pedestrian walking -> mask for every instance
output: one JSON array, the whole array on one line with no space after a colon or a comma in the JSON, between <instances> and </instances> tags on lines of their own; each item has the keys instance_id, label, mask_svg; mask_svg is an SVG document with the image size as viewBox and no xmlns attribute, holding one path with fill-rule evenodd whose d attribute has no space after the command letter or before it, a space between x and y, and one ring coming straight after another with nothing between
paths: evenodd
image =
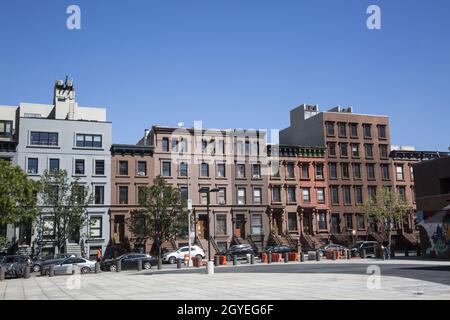
<instances>
[{"instance_id":1,"label":"pedestrian walking","mask_svg":"<svg viewBox=\"0 0 450 320\"><path fill-rule=\"evenodd\" d=\"M102 256L102 251L100 247L97 252L97 262L101 262Z\"/></svg>"}]
</instances>

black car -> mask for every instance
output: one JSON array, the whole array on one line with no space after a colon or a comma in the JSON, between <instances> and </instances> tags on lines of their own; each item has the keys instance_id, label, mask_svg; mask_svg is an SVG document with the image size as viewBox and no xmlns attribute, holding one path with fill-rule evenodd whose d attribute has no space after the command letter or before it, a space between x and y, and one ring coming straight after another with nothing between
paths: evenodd
<instances>
[{"instance_id":1,"label":"black car","mask_svg":"<svg viewBox=\"0 0 450 320\"><path fill-rule=\"evenodd\" d=\"M147 254L137 253L128 253L120 256L116 258L103 261L100 266L101 270L106 271L111 271L113 272L117 271L117 266L120 260L122 270L132 269L136 269L139 260L142 260L142 268L148 270L153 266L157 265L157 258L151 256Z\"/></svg>"},{"instance_id":2,"label":"black car","mask_svg":"<svg viewBox=\"0 0 450 320\"><path fill-rule=\"evenodd\" d=\"M279 246L275 246L267 247L265 251L265 253L278 253L282 254L287 253L292 253L297 252L297 249L293 247L289 246L281 245Z\"/></svg>"},{"instance_id":3,"label":"black car","mask_svg":"<svg viewBox=\"0 0 450 320\"><path fill-rule=\"evenodd\" d=\"M54 255L50 255L43 257L38 258L37 260L32 263L32 271L36 272L40 272L42 268L51 264L56 264L61 261L62 261L70 257L72 257L75 255L67 254L58 254Z\"/></svg>"},{"instance_id":4,"label":"black car","mask_svg":"<svg viewBox=\"0 0 450 320\"><path fill-rule=\"evenodd\" d=\"M29 256L23 255L14 255L12 256L6 256L2 257L0 261L0 265L5 271L5 276L18 278L23 277L26 268L30 268L31 266L31 260Z\"/></svg>"},{"instance_id":5,"label":"black car","mask_svg":"<svg viewBox=\"0 0 450 320\"><path fill-rule=\"evenodd\" d=\"M356 245L351 249L352 251L352 255L355 256L361 256L363 251L365 249L366 257L370 256L375 257L378 244L376 241L360 241L356 243Z\"/></svg>"},{"instance_id":6,"label":"black car","mask_svg":"<svg viewBox=\"0 0 450 320\"><path fill-rule=\"evenodd\" d=\"M237 256L237 258L245 258L248 254L252 254L257 255L257 253L253 248L251 245L243 244L241 245L236 245L232 246L227 250L221 252L221 255L225 255L226 256L228 261L231 261L233 258L233 256Z\"/></svg>"}]
</instances>

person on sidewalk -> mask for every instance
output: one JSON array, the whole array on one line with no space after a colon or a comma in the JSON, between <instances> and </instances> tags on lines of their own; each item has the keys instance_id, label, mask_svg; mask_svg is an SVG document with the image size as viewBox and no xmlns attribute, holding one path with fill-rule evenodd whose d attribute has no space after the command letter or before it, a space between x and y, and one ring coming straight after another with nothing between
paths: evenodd
<instances>
[{"instance_id":1,"label":"person on sidewalk","mask_svg":"<svg viewBox=\"0 0 450 320\"><path fill-rule=\"evenodd\" d=\"M97 252L97 262L101 262L102 256L102 251L100 247Z\"/></svg>"}]
</instances>

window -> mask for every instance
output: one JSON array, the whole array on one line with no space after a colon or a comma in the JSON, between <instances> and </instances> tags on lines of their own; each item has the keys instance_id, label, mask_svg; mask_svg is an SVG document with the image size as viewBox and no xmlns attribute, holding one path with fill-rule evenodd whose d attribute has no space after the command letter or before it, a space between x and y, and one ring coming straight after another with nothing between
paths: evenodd
<instances>
[{"instance_id":1,"label":"window","mask_svg":"<svg viewBox=\"0 0 450 320\"><path fill-rule=\"evenodd\" d=\"M225 145L223 140L217 140L216 143L216 152L220 154L225 154Z\"/></svg>"},{"instance_id":2,"label":"window","mask_svg":"<svg viewBox=\"0 0 450 320\"><path fill-rule=\"evenodd\" d=\"M167 137L163 137L162 140L162 151L165 152L169 152L169 138Z\"/></svg>"},{"instance_id":3,"label":"window","mask_svg":"<svg viewBox=\"0 0 450 320\"><path fill-rule=\"evenodd\" d=\"M411 181L414 181L414 171L412 166L410 166L410 173Z\"/></svg>"},{"instance_id":4,"label":"window","mask_svg":"<svg viewBox=\"0 0 450 320\"><path fill-rule=\"evenodd\" d=\"M371 144L366 144L365 147L365 152L366 158L373 158L373 145Z\"/></svg>"},{"instance_id":5,"label":"window","mask_svg":"<svg viewBox=\"0 0 450 320\"><path fill-rule=\"evenodd\" d=\"M304 179L309 179L310 175L309 177L309 164L307 163L302 163L301 166L301 178Z\"/></svg>"},{"instance_id":6,"label":"window","mask_svg":"<svg viewBox=\"0 0 450 320\"><path fill-rule=\"evenodd\" d=\"M346 215L345 213L346 221L346 226L347 230L352 230L353 228L353 221L352 214L348 213Z\"/></svg>"},{"instance_id":7,"label":"window","mask_svg":"<svg viewBox=\"0 0 450 320\"><path fill-rule=\"evenodd\" d=\"M221 204L226 204L226 188L222 187L218 188L219 190L217 194L218 196L218 203Z\"/></svg>"},{"instance_id":8,"label":"window","mask_svg":"<svg viewBox=\"0 0 450 320\"><path fill-rule=\"evenodd\" d=\"M179 146L180 145L179 151L180 153L184 153L188 152L188 143L187 139L183 138L181 138L180 142Z\"/></svg>"},{"instance_id":9,"label":"window","mask_svg":"<svg viewBox=\"0 0 450 320\"><path fill-rule=\"evenodd\" d=\"M138 192L138 196L137 203L141 205L144 205L146 201L146 190L144 186L138 186L137 188ZM184 187L180 188L180 191L182 199L184 199L183 196L184 195L183 192L184 190L181 189ZM187 192L187 188L184 189L186 189L185 191ZM187 198L187 194L186 192L186 196Z\"/></svg>"},{"instance_id":10,"label":"window","mask_svg":"<svg viewBox=\"0 0 450 320\"><path fill-rule=\"evenodd\" d=\"M346 137L347 135L346 128L346 124L344 123L338 123L339 131L339 136L342 137Z\"/></svg>"},{"instance_id":11,"label":"window","mask_svg":"<svg viewBox=\"0 0 450 320\"><path fill-rule=\"evenodd\" d=\"M180 186L179 191L180 189L180 194L181 198L183 201L187 201L188 199L188 187L186 186Z\"/></svg>"},{"instance_id":12,"label":"window","mask_svg":"<svg viewBox=\"0 0 450 320\"><path fill-rule=\"evenodd\" d=\"M287 163L286 166L286 178L291 179L295 178L295 174L294 169L295 168L294 163ZM303 169L303 165L302 163L302 167Z\"/></svg>"},{"instance_id":13,"label":"window","mask_svg":"<svg viewBox=\"0 0 450 320\"><path fill-rule=\"evenodd\" d=\"M203 205L207 205L208 198L208 194L206 193L200 193L200 203Z\"/></svg>"},{"instance_id":14,"label":"window","mask_svg":"<svg viewBox=\"0 0 450 320\"><path fill-rule=\"evenodd\" d=\"M337 186L332 186L330 187L331 195L331 200L333 205L339 205L339 191Z\"/></svg>"},{"instance_id":15,"label":"window","mask_svg":"<svg viewBox=\"0 0 450 320\"><path fill-rule=\"evenodd\" d=\"M178 150L178 140L176 138L172 138L172 152L177 152Z\"/></svg>"},{"instance_id":16,"label":"window","mask_svg":"<svg viewBox=\"0 0 450 320\"><path fill-rule=\"evenodd\" d=\"M350 186L343 186L344 201L344 205L351 205L351 190Z\"/></svg>"},{"instance_id":17,"label":"window","mask_svg":"<svg viewBox=\"0 0 450 320\"><path fill-rule=\"evenodd\" d=\"M188 164L185 162L181 162L179 166L179 176L182 177L187 177L188 175Z\"/></svg>"},{"instance_id":18,"label":"window","mask_svg":"<svg viewBox=\"0 0 450 320\"><path fill-rule=\"evenodd\" d=\"M95 186L94 189L94 193L95 197L94 201L96 205L100 205L104 204L104 186Z\"/></svg>"},{"instance_id":19,"label":"window","mask_svg":"<svg viewBox=\"0 0 450 320\"><path fill-rule=\"evenodd\" d=\"M344 163L340 164L342 165L342 178L344 179L348 179L350 178L349 167L349 163Z\"/></svg>"},{"instance_id":20,"label":"window","mask_svg":"<svg viewBox=\"0 0 450 320\"><path fill-rule=\"evenodd\" d=\"M399 186L398 188L398 192L402 200L403 199L405 202L406 200L406 188L403 186Z\"/></svg>"},{"instance_id":21,"label":"window","mask_svg":"<svg viewBox=\"0 0 450 320\"><path fill-rule=\"evenodd\" d=\"M261 178L261 165L259 164L253 164L252 167L252 177L255 179L257 179Z\"/></svg>"},{"instance_id":22,"label":"window","mask_svg":"<svg viewBox=\"0 0 450 320\"><path fill-rule=\"evenodd\" d=\"M324 179L324 175L323 168L324 168L323 164L317 164L316 167L316 179Z\"/></svg>"},{"instance_id":23,"label":"window","mask_svg":"<svg viewBox=\"0 0 450 320\"><path fill-rule=\"evenodd\" d=\"M353 174L355 179L361 179L361 165L358 163L354 163L353 166Z\"/></svg>"},{"instance_id":24,"label":"window","mask_svg":"<svg viewBox=\"0 0 450 320\"><path fill-rule=\"evenodd\" d=\"M128 187L126 186L119 186L119 204L128 204Z\"/></svg>"},{"instance_id":25,"label":"window","mask_svg":"<svg viewBox=\"0 0 450 320\"><path fill-rule=\"evenodd\" d=\"M380 146L380 157L384 159L388 158L388 146L384 144L383 144L381 145Z\"/></svg>"},{"instance_id":26,"label":"window","mask_svg":"<svg viewBox=\"0 0 450 320\"><path fill-rule=\"evenodd\" d=\"M166 177L170 177L171 175L171 162L169 161L163 161L162 164L162 176Z\"/></svg>"},{"instance_id":27,"label":"window","mask_svg":"<svg viewBox=\"0 0 450 320\"><path fill-rule=\"evenodd\" d=\"M302 190L303 202L310 202L310 189L308 188L303 188Z\"/></svg>"},{"instance_id":28,"label":"window","mask_svg":"<svg viewBox=\"0 0 450 320\"><path fill-rule=\"evenodd\" d=\"M368 179L373 180L375 180L375 168L374 164L367 164L367 175Z\"/></svg>"},{"instance_id":29,"label":"window","mask_svg":"<svg viewBox=\"0 0 450 320\"><path fill-rule=\"evenodd\" d=\"M42 223L43 228L42 232L43 238L45 240L52 240L55 236L55 230L54 221L52 217L44 217Z\"/></svg>"},{"instance_id":30,"label":"window","mask_svg":"<svg viewBox=\"0 0 450 320\"><path fill-rule=\"evenodd\" d=\"M404 180L404 178L403 165L396 165L396 179L399 180Z\"/></svg>"},{"instance_id":31,"label":"window","mask_svg":"<svg viewBox=\"0 0 450 320\"><path fill-rule=\"evenodd\" d=\"M243 142L241 141L237 141L236 144L236 154L239 155L243 155L244 153L243 147L244 149Z\"/></svg>"},{"instance_id":32,"label":"window","mask_svg":"<svg viewBox=\"0 0 450 320\"><path fill-rule=\"evenodd\" d=\"M380 139L386 139L386 125L379 125L378 128L378 134Z\"/></svg>"},{"instance_id":33,"label":"window","mask_svg":"<svg viewBox=\"0 0 450 320\"><path fill-rule=\"evenodd\" d=\"M272 191L272 202L281 202L281 187L279 186L273 186Z\"/></svg>"},{"instance_id":34,"label":"window","mask_svg":"<svg viewBox=\"0 0 450 320\"><path fill-rule=\"evenodd\" d=\"M375 186L370 186L368 187L368 191L369 197L373 200L377 199L376 198L377 191L377 187Z\"/></svg>"},{"instance_id":35,"label":"window","mask_svg":"<svg viewBox=\"0 0 450 320\"><path fill-rule=\"evenodd\" d=\"M335 163L329 163L329 168L330 174L329 172L330 178L337 179L337 164Z\"/></svg>"},{"instance_id":36,"label":"window","mask_svg":"<svg viewBox=\"0 0 450 320\"><path fill-rule=\"evenodd\" d=\"M364 230L365 228L365 220L364 215L360 214L358 214L357 217L357 226L359 230Z\"/></svg>"},{"instance_id":37,"label":"window","mask_svg":"<svg viewBox=\"0 0 450 320\"><path fill-rule=\"evenodd\" d=\"M209 177L209 165L206 163L201 163L201 177Z\"/></svg>"},{"instance_id":38,"label":"window","mask_svg":"<svg viewBox=\"0 0 450 320\"><path fill-rule=\"evenodd\" d=\"M325 189L323 188L317 188L317 199L318 203L325 203Z\"/></svg>"},{"instance_id":39,"label":"window","mask_svg":"<svg viewBox=\"0 0 450 320\"><path fill-rule=\"evenodd\" d=\"M201 142L201 149L202 153L206 153L207 152L208 142L209 141L203 140Z\"/></svg>"},{"instance_id":40,"label":"window","mask_svg":"<svg viewBox=\"0 0 450 320\"><path fill-rule=\"evenodd\" d=\"M318 222L319 228L320 230L324 230L327 229L326 216L326 212L320 211L319 210L318 217Z\"/></svg>"},{"instance_id":41,"label":"window","mask_svg":"<svg viewBox=\"0 0 450 320\"><path fill-rule=\"evenodd\" d=\"M4 137L8 137L12 136L13 131L12 126L13 126L13 122L11 121L0 121L0 136Z\"/></svg>"},{"instance_id":42,"label":"window","mask_svg":"<svg viewBox=\"0 0 450 320\"><path fill-rule=\"evenodd\" d=\"M244 188L238 188L238 203L239 205L243 205L246 204L246 189Z\"/></svg>"},{"instance_id":43,"label":"window","mask_svg":"<svg viewBox=\"0 0 450 320\"><path fill-rule=\"evenodd\" d=\"M239 178L245 178L245 164L237 164L236 167L237 171L236 169L236 177Z\"/></svg>"},{"instance_id":44,"label":"window","mask_svg":"<svg viewBox=\"0 0 450 320\"><path fill-rule=\"evenodd\" d=\"M128 161L119 161L119 175L128 175Z\"/></svg>"},{"instance_id":45,"label":"window","mask_svg":"<svg viewBox=\"0 0 450 320\"><path fill-rule=\"evenodd\" d=\"M217 166L217 177L222 178L224 178L226 176L225 169L225 164L223 163L218 163Z\"/></svg>"},{"instance_id":46,"label":"window","mask_svg":"<svg viewBox=\"0 0 450 320\"><path fill-rule=\"evenodd\" d=\"M58 159L50 159L49 162L49 169L50 173L56 173L60 168L60 160Z\"/></svg>"},{"instance_id":47,"label":"window","mask_svg":"<svg viewBox=\"0 0 450 320\"><path fill-rule=\"evenodd\" d=\"M382 179L385 180L389 180L390 177L389 172L389 165L385 164L383 164L381 165L382 173Z\"/></svg>"},{"instance_id":48,"label":"window","mask_svg":"<svg viewBox=\"0 0 450 320\"><path fill-rule=\"evenodd\" d=\"M102 148L102 137L101 135L83 134L76 134L76 147L85 148Z\"/></svg>"},{"instance_id":49,"label":"window","mask_svg":"<svg viewBox=\"0 0 450 320\"><path fill-rule=\"evenodd\" d=\"M288 187L287 190L287 199L288 203L295 203L296 201L296 188L294 187Z\"/></svg>"},{"instance_id":50,"label":"window","mask_svg":"<svg viewBox=\"0 0 450 320\"><path fill-rule=\"evenodd\" d=\"M256 204L261 204L262 202L262 189L260 188L254 188L253 191L253 203Z\"/></svg>"},{"instance_id":51,"label":"window","mask_svg":"<svg viewBox=\"0 0 450 320\"><path fill-rule=\"evenodd\" d=\"M252 217L251 225L252 227L252 234L255 235L261 235L263 231L262 220L262 215L260 214L253 214Z\"/></svg>"},{"instance_id":52,"label":"window","mask_svg":"<svg viewBox=\"0 0 450 320\"><path fill-rule=\"evenodd\" d=\"M329 143L328 146L328 155L333 157L336 156L336 144L334 143Z\"/></svg>"},{"instance_id":53,"label":"window","mask_svg":"<svg viewBox=\"0 0 450 320\"><path fill-rule=\"evenodd\" d=\"M85 160L81 159L76 159L75 162L75 174L78 175L84 175L85 173Z\"/></svg>"},{"instance_id":54,"label":"window","mask_svg":"<svg viewBox=\"0 0 450 320\"><path fill-rule=\"evenodd\" d=\"M250 155L250 143L249 141L245 141L245 153L246 155Z\"/></svg>"},{"instance_id":55,"label":"window","mask_svg":"<svg viewBox=\"0 0 450 320\"><path fill-rule=\"evenodd\" d=\"M101 176L105 175L105 161L103 160L95 160L94 164L95 168L94 171L95 171L95 175L97 175Z\"/></svg>"},{"instance_id":56,"label":"window","mask_svg":"<svg viewBox=\"0 0 450 320\"><path fill-rule=\"evenodd\" d=\"M277 162L271 162L271 167L272 177L279 178L280 176L279 163Z\"/></svg>"},{"instance_id":57,"label":"window","mask_svg":"<svg viewBox=\"0 0 450 320\"><path fill-rule=\"evenodd\" d=\"M370 138L372 137L371 130L371 125L369 124L363 124L364 134L364 138Z\"/></svg>"},{"instance_id":58,"label":"window","mask_svg":"<svg viewBox=\"0 0 450 320\"><path fill-rule=\"evenodd\" d=\"M216 233L219 235L226 235L227 233L227 219L226 215L222 214L218 214L217 216L216 214Z\"/></svg>"},{"instance_id":59,"label":"window","mask_svg":"<svg viewBox=\"0 0 450 320\"><path fill-rule=\"evenodd\" d=\"M340 153L341 157L348 157L348 148L346 143L341 143L340 146Z\"/></svg>"},{"instance_id":60,"label":"window","mask_svg":"<svg viewBox=\"0 0 450 320\"><path fill-rule=\"evenodd\" d=\"M288 215L288 230L291 231L296 231L298 230L297 215L295 212L289 212Z\"/></svg>"},{"instance_id":61,"label":"window","mask_svg":"<svg viewBox=\"0 0 450 320\"><path fill-rule=\"evenodd\" d=\"M356 138L358 135L357 128L358 130L357 124L355 123L350 123L350 135L352 138Z\"/></svg>"},{"instance_id":62,"label":"window","mask_svg":"<svg viewBox=\"0 0 450 320\"><path fill-rule=\"evenodd\" d=\"M351 147L352 157L357 158L359 157L359 145L357 144L351 144Z\"/></svg>"},{"instance_id":63,"label":"window","mask_svg":"<svg viewBox=\"0 0 450 320\"><path fill-rule=\"evenodd\" d=\"M100 216L90 217L90 237L93 238L101 238L102 234L102 217Z\"/></svg>"},{"instance_id":64,"label":"window","mask_svg":"<svg viewBox=\"0 0 450 320\"><path fill-rule=\"evenodd\" d=\"M147 162L145 161L138 161L138 170L137 174L140 176L147 176Z\"/></svg>"},{"instance_id":65,"label":"window","mask_svg":"<svg viewBox=\"0 0 450 320\"><path fill-rule=\"evenodd\" d=\"M334 136L334 123L332 122L327 122L326 125L327 135L330 136Z\"/></svg>"},{"instance_id":66,"label":"window","mask_svg":"<svg viewBox=\"0 0 450 320\"><path fill-rule=\"evenodd\" d=\"M30 143L31 145L50 146L58 146L58 133L44 132L40 132L32 131L30 135L31 136Z\"/></svg>"},{"instance_id":67,"label":"window","mask_svg":"<svg viewBox=\"0 0 450 320\"><path fill-rule=\"evenodd\" d=\"M363 204L363 200L362 187L360 186L355 186L355 202L357 205L361 205Z\"/></svg>"}]
</instances>

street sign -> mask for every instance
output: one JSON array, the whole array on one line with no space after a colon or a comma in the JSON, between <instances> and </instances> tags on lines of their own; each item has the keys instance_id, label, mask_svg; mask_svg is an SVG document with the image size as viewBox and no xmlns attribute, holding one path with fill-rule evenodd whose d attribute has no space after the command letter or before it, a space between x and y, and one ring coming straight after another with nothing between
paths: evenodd
<instances>
[{"instance_id":1,"label":"street sign","mask_svg":"<svg viewBox=\"0 0 450 320\"><path fill-rule=\"evenodd\" d=\"M192 210L193 208L192 203L192 199L188 199L187 202L187 206L188 210Z\"/></svg>"}]
</instances>

